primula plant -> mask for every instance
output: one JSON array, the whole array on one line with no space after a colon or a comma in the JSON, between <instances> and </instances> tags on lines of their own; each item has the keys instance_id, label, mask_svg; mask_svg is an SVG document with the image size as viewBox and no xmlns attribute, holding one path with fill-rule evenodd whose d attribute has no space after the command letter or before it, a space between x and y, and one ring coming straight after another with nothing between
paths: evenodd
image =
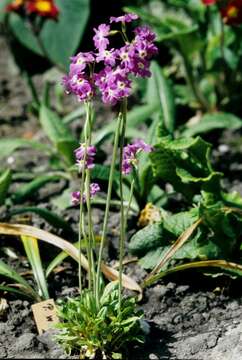
<instances>
[{"instance_id":1,"label":"primula plant","mask_svg":"<svg viewBox=\"0 0 242 360\"><path fill-rule=\"evenodd\" d=\"M139 138L131 144L125 145L125 138L127 115L127 102L132 90L132 82L134 77L145 78L151 76L150 67L150 58L158 52L154 44L155 35L148 27L144 26L135 28L133 32L133 38L129 39L126 30L126 25L139 17L133 14L127 14L122 16L110 18L110 24L101 24L94 30L95 34L93 38L95 48L94 52L79 53L71 58L70 73L62 79L66 92L76 95L78 101L85 103L86 111L86 120L84 126L84 136L83 141L75 151L76 164L80 174L80 187L72 195L72 204L80 206L79 241L80 258L81 256L81 240L85 241L89 266L88 281L88 289L82 289L82 278L81 257L79 264L79 278L80 296L75 299L70 299L65 302L60 309L60 315L63 321L60 326L61 330L58 338L68 352L79 350L81 356L93 358L98 356L120 358L125 345L129 341L141 341L142 337L140 322L141 314L136 311L134 298L125 298L122 293L124 248L127 218L132 197L134 180L131 185L130 192L130 200L128 206L124 207L123 183L124 177L129 174L134 176L138 166L138 153L143 152L149 153L154 149ZM91 182L92 172L95 167L96 148L94 147L92 134L94 113L93 102L100 94L103 104L120 106L120 110L116 121L112 157L110 169L105 212L103 222L99 252L95 252L96 246L92 220L92 200L101 189L98 183ZM117 163L119 163L118 172L120 200L119 270L119 277L118 282L104 287L101 275L103 252L105 245L115 172L117 172ZM120 48L111 48L110 44L112 36L119 36L125 44Z\"/></svg>"}]
</instances>

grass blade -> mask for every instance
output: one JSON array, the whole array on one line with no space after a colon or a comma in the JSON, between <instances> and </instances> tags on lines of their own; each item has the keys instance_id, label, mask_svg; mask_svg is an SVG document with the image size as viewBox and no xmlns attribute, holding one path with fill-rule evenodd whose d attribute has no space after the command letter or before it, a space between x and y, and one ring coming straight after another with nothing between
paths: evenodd
<instances>
[{"instance_id":1,"label":"grass blade","mask_svg":"<svg viewBox=\"0 0 242 360\"><path fill-rule=\"evenodd\" d=\"M7 278L13 280L18 283L18 287L20 284L21 292L21 293L27 295L32 298L39 301L40 299L38 295L34 290L23 277L18 274L15 270L1 260L0 261L0 276L6 277Z\"/></svg>"},{"instance_id":2,"label":"grass blade","mask_svg":"<svg viewBox=\"0 0 242 360\"><path fill-rule=\"evenodd\" d=\"M0 177L0 205L3 205L5 201L8 191L10 184L11 184L12 174L11 169L10 171L9 169L4 172L3 173Z\"/></svg>"},{"instance_id":3,"label":"grass blade","mask_svg":"<svg viewBox=\"0 0 242 360\"><path fill-rule=\"evenodd\" d=\"M48 287L47 284L41 260L39 251L38 242L36 238L27 236L21 236L21 239L23 243L28 260L29 261L33 271L34 277L36 281L38 288L39 295L45 300L49 299Z\"/></svg>"},{"instance_id":4,"label":"grass blade","mask_svg":"<svg viewBox=\"0 0 242 360\"><path fill-rule=\"evenodd\" d=\"M68 256L69 255L65 252L63 251L57 255L49 264L46 270L46 277L48 277L53 270L65 260ZM75 242L77 243L73 244L78 250L79 247L79 242Z\"/></svg>"}]
</instances>

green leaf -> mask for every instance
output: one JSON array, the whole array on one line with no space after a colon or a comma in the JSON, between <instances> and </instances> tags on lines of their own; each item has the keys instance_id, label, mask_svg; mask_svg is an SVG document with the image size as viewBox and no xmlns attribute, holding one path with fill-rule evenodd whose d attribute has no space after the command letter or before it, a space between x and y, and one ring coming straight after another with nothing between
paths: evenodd
<instances>
[{"instance_id":1,"label":"green leaf","mask_svg":"<svg viewBox=\"0 0 242 360\"><path fill-rule=\"evenodd\" d=\"M63 118L63 122L64 124L68 124L75 120L76 119L77 119L85 115L86 111L86 110L85 106L81 106L74 110Z\"/></svg>"},{"instance_id":2,"label":"green leaf","mask_svg":"<svg viewBox=\"0 0 242 360\"><path fill-rule=\"evenodd\" d=\"M33 271L33 274L37 284L38 288L38 292L42 299L46 300L49 299L48 287L47 284L40 256L38 244L38 240L36 238L27 236L21 236L21 240L22 240L27 257Z\"/></svg>"},{"instance_id":3,"label":"green leaf","mask_svg":"<svg viewBox=\"0 0 242 360\"><path fill-rule=\"evenodd\" d=\"M152 76L148 81L148 90L149 97L153 97L153 103L159 103L160 109L164 123L163 125L169 133L173 134L175 125L175 108L174 97L171 86L160 67L156 62L152 62L151 66L151 70Z\"/></svg>"},{"instance_id":4,"label":"green leaf","mask_svg":"<svg viewBox=\"0 0 242 360\"><path fill-rule=\"evenodd\" d=\"M33 140L29 140L17 138L6 138L4 139L0 139L0 144L1 150L0 155L0 159L3 158L10 156L15 150L22 148L28 148L30 147L39 151L41 151L47 154L51 154L51 150L48 146Z\"/></svg>"},{"instance_id":5,"label":"green leaf","mask_svg":"<svg viewBox=\"0 0 242 360\"><path fill-rule=\"evenodd\" d=\"M227 205L234 206L239 207L237 208L242 208L242 196L236 191L234 191L230 193L224 193L223 191L222 195L223 199Z\"/></svg>"},{"instance_id":6,"label":"green leaf","mask_svg":"<svg viewBox=\"0 0 242 360\"><path fill-rule=\"evenodd\" d=\"M194 208L189 211L181 212L177 214L175 214L171 216L168 215L164 217L163 224L164 228L175 236L179 236L188 228L195 222L198 220L199 216L199 212L198 208Z\"/></svg>"},{"instance_id":7,"label":"green leaf","mask_svg":"<svg viewBox=\"0 0 242 360\"><path fill-rule=\"evenodd\" d=\"M221 174L219 173L213 172L209 158L210 154L211 145L203 140L199 137L195 138L182 138L177 140L173 140L168 137L162 137L158 145L155 146L155 150L150 155L152 165L153 173L156 178L156 182L158 183L160 179L172 184L176 191L180 192L190 199L196 194L199 194L203 190L207 192L220 191L219 182Z\"/></svg>"},{"instance_id":8,"label":"green leaf","mask_svg":"<svg viewBox=\"0 0 242 360\"><path fill-rule=\"evenodd\" d=\"M189 17L185 16L184 11L182 14L177 11L163 11L161 16L153 14L145 9L141 7L130 6L123 9L128 12L136 13L144 22L152 27L156 33L157 37L157 41L176 40L187 35L197 31L198 27L197 24L192 24Z\"/></svg>"},{"instance_id":9,"label":"green leaf","mask_svg":"<svg viewBox=\"0 0 242 360\"><path fill-rule=\"evenodd\" d=\"M68 163L70 166L75 162L74 157L73 150L78 147L78 143L72 135L70 131L56 113L51 110L42 104L40 110L40 122L44 131L48 137L54 144L57 148L58 152L62 154Z\"/></svg>"},{"instance_id":10,"label":"green leaf","mask_svg":"<svg viewBox=\"0 0 242 360\"><path fill-rule=\"evenodd\" d=\"M63 251L57 255L49 264L46 270L46 277L48 277L52 271L66 259L69 255L64 251ZM78 249L79 245L79 242L75 242L77 243L72 244Z\"/></svg>"},{"instance_id":11,"label":"green leaf","mask_svg":"<svg viewBox=\"0 0 242 360\"><path fill-rule=\"evenodd\" d=\"M51 182L59 181L62 177L63 176L55 175L40 175L30 182L17 189L13 195L12 194L12 198L15 203L19 203L34 195L39 189L48 183Z\"/></svg>"},{"instance_id":12,"label":"green leaf","mask_svg":"<svg viewBox=\"0 0 242 360\"><path fill-rule=\"evenodd\" d=\"M79 44L85 28L89 15L89 0L73 0L69 1L63 0L56 0L56 4L60 11L60 15L58 21L45 21L40 33L40 37L43 43L49 58L56 64L59 64L67 70L70 56L74 54ZM31 32L26 21L16 14L11 14L10 19L10 25L12 31L18 40L20 42L29 49L40 55L43 55L43 53L38 45L36 39Z\"/></svg>"},{"instance_id":13,"label":"green leaf","mask_svg":"<svg viewBox=\"0 0 242 360\"><path fill-rule=\"evenodd\" d=\"M139 261L140 266L147 270L153 269L161 260L167 252L169 250L170 246L166 245L167 246L160 247L149 251L146 255L142 257Z\"/></svg>"},{"instance_id":14,"label":"green leaf","mask_svg":"<svg viewBox=\"0 0 242 360\"><path fill-rule=\"evenodd\" d=\"M151 224L153 225L149 225L135 233L132 237L129 244L129 249L132 254L137 255L141 255L152 249L157 248L162 243L163 239L163 225L161 224Z\"/></svg>"},{"instance_id":15,"label":"green leaf","mask_svg":"<svg viewBox=\"0 0 242 360\"><path fill-rule=\"evenodd\" d=\"M16 282L20 285L21 291L36 300L39 300L39 296L38 295L23 277L18 274L15 270L1 260L0 261L0 276L2 276L10 279Z\"/></svg>"},{"instance_id":16,"label":"green leaf","mask_svg":"<svg viewBox=\"0 0 242 360\"><path fill-rule=\"evenodd\" d=\"M242 119L241 119L230 113L218 112L216 113L206 114L201 118L199 122L191 127L186 129L181 135L189 137L198 134L204 133L218 129L226 129L224 128L233 129L238 129L242 127Z\"/></svg>"},{"instance_id":17,"label":"green leaf","mask_svg":"<svg viewBox=\"0 0 242 360\"><path fill-rule=\"evenodd\" d=\"M108 181L109 177L110 170L110 166L98 164L96 164L91 173L91 175L92 179L96 179L104 181ZM115 170L114 173L114 181L119 181L119 171Z\"/></svg>"},{"instance_id":18,"label":"green leaf","mask_svg":"<svg viewBox=\"0 0 242 360\"><path fill-rule=\"evenodd\" d=\"M5 201L8 191L10 184L11 184L12 174L11 170L7 169L0 177L0 205L3 205Z\"/></svg>"}]
</instances>

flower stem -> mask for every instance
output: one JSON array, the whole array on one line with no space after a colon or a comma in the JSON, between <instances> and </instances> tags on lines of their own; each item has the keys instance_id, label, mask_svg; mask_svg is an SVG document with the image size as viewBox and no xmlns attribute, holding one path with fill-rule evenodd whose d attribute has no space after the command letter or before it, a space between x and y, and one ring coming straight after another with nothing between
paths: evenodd
<instances>
[{"instance_id":1,"label":"flower stem","mask_svg":"<svg viewBox=\"0 0 242 360\"><path fill-rule=\"evenodd\" d=\"M122 283L123 261L124 256L125 234L125 229L126 221L124 213L124 208L123 187L123 177L122 170L123 152L125 137L126 124L127 116L127 99L126 97L123 101L122 108L122 121L120 139L120 168L119 172L120 176L119 180L120 184L120 199L121 203L120 210L120 232L119 253L119 298L118 302L119 306L119 314L121 311L122 289Z\"/></svg>"},{"instance_id":2,"label":"flower stem","mask_svg":"<svg viewBox=\"0 0 242 360\"><path fill-rule=\"evenodd\" d=\"M122 113L119 114L115 132L112 159L109 177L108 188L106 204L105 211L101 241L100 246L97 266L96 281L96 301L99 305L100 287L101 264L106 237L108 221L110 207L111 201L112 190L115 168L115 167L117 156L118 147L120 130L121 126L122 118Z\"/></svg>"},{"instance_id":3,"label":"flower stem","mask_svg":"<svg viewBox=\"0 0 242 360\"><path fill-rule=\"evenodd\" d=\"M129 212L131 207L131 203L133 198L134 188L135 181L133 178L131 183L130 190L130 191L128 203L125 216L125 230L127 227L127 223Z\"/></svg>"},{"instance_id":4,"label":"flower stem","mask_svg":"<svg viewBox=\"0 0 242 360\"><path fill-rule=\"evenodd\" d=\"M87 206L88 226L88 244L87 242L88 257L90 260L91 271L90 272L91 277L90 280L92 282L94 297L95 295L96 289L95 268L94 258L93 251L94 240L93 227L92 219L91 206L90 184L91 182L90 169L86 169L86 202ZM87 148L91 145L91 139L92 117L92 108L90 103L88 103L87 106L87 111L88 115L87 120L87 124L85 134L85 142Z\"/></svg>"},{"instance_id":5,"label":"flower stem","mask_svg":"<svg viewBox=\"0 0 242 360\"><path fill-rule=\"evenodd\" d=\"M82 278L81 259L82 255L81 250L81 240L84 239L85 241L87 253L88 261L88 273L89 285L89 289L91 288L92 276L92 264L87 237L85 229L84 209L83 202L83 196L85 188L85 180L86 176L85 167L87 155L88 140L88 134L92 132L89 130L90 116L91 118L90 104L87 104L86 109L86 118L84 127L85 143L85 149L83 162L83 166L81 172L80 198L79 229L79 290L81 295L82 289Z\"/></svg>"}]
</instances>

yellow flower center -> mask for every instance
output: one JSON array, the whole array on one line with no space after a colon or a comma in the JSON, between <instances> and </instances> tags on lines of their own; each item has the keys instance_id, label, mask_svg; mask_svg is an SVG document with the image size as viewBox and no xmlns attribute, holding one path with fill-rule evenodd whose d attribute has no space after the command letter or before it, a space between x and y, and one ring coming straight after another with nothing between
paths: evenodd
<instances>
[{"instance_id":1,"label":"yellow flower center","mask_svg":"<svg viewBox=\"0 0 242 360\"><path fill-rule=\"evenodd\" d=\"M18 7L24 4L24 0L15 0L12 5Z\"/></svg>"},{"instance_id":2,"label":"yellow flower center","mask_svg":"<svg viewBox=\"0 0 242 360\"><path fill-rule=\"evenodd\" d=\"M229 18L236 18L238 15L239 10L238 9L236 6L231 6L228 10L227 14Z\"/></svg>"},{"instance_id":3,"label":"yellow flower center","mask_svg":"<svg viewBox=\"0 0 242 360\"><path fill-rule=\"evenodd\" d=\"M36 4L36 9L39 11L43 12L47 12L47 13L51 11L52 7L51 3L49 1L41 0L39 1L37 1Z\"/></svg>"}]
</instances>

